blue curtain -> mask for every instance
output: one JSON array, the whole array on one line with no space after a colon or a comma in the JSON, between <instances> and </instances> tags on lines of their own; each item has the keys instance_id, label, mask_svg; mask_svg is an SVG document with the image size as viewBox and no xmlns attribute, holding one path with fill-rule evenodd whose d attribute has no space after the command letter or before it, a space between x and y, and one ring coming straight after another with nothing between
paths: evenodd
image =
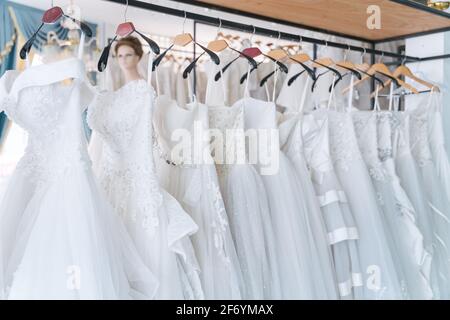
<instances>
[{"instance_id":1,"label":"blue curtain","mask_svg":"<svg viewBox=\"0 0 450 320\"><path fill-rule=\"evenodd\" d=\"M13 69L15 65L16 34L14 28L7 6L7 1L0 0L0 77L8 70ZM7 118L3 111L0 114L0 147L3 140L4 134L7 124Z\"/></svg>"}]
</instances>

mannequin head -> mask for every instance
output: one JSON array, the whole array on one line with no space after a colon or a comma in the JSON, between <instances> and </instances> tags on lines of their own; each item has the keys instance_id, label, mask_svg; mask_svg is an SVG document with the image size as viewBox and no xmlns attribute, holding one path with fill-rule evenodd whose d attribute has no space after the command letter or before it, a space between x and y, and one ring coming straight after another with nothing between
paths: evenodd
<instances>
[{"instance_id":1,"label":"mannequin head","mask_svg":"<svg viewBox=\"0 0 450 320\"><path fill-rule=\"evenodd\" d=\"M119 66L124 73L128 73L137 71L137 66L139 62L143 55L142 45L138 38L132 36L128 36L118 40L114 50L118 61Z\"/></svg>"}]
</instances>

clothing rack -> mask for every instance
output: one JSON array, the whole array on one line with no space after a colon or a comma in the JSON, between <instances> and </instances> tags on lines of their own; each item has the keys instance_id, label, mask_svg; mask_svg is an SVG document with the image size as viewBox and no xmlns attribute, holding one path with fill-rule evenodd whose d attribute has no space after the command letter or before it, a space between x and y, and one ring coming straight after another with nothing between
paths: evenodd
<instances>
[{"instance_id":1,"label":"clothing rack","mask_svg":"<svg viewBox=\"0 0 450 320\"><path fill-rule=\"evenodd\" d=\"M253 33L262 36L271 37L277 39L281 39L296 42L303 42L343 49L347 49L358 52L372 54L372 61L374 55L396 58L404 62L418 62L450 58L450 54L426 57L415 57L387 51L377 50L374 43L371 44L371 48L351 45L304 36L297 34L288 33L246 24L242 23L213 17L191 12L149 3L135 0L129 0L127 5L143 9L188 19L193 20L198 23L215 26L219 26L220 23L223 28L244 32ZM111 2L125 5L127 2L126 0L103 0Z\"/></svg>"}]
</instances>

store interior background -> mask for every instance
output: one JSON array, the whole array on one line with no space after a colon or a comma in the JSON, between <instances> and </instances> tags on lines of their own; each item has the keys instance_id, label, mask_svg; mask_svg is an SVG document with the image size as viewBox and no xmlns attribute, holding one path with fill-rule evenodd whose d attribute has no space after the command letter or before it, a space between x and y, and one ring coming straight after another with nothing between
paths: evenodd
<instances>
[{"instance_id":1,"label":"store interior background","mask_svg":"<svg viewBox=\"0 0 450 320\"><path fill-rule=\"evenodd\" d=\"M16 3L44 10L48 9L52 4L60 6L64 9L69 5L74 5L79 8L83 20L97 24L96 40L98 48L102 48L113 35L118 24L124 22L125 16L125 5L99 0L10 0ZM142 0L155 4L224 19L290 33L353 45L370 47L367 43L329 35L266 21L181 3L165 0ZM181 33L183 29L183 18L176 17L129 6L126 15L128 21L132 21L139 30L149 35L162 47L167 47L174 36ZM375 49L397 52L404 50L405 54L418 57L440 55L450 52L450 32L439 33L396 41L378 44ZM424 79L438 83L444 92L444 128L446 135L447 149L450 143L450 97L447 89L450 83L450 59L437 60L408 64L411 70ZM14 124L10 124L8 128L8 138L3 145L0 158L0 195L8 176L12 171L17 160L21 155L26 142L26 134ZM218 26L209 26L197 23L195 32L197 40L202 44L206 44L215 38L218 30ZM249 38L251 34L228 30L222 27L221 32L240 36L241 39ZM184 31L194 34L194 21L187 19L184 24ZM347 59L359 62L362 53L350 51ZM260 40L264 42L277 42L277 40L254 35L252 41ZM409 95L405 103L419 103L424 100ZM313 49L312 44L302 43L302 49L312 55ZM359 106L370 105L370 100L364 96L362 91ZM328 49L319 47L318 55L326 55ZM389 62L394 59L384 57L383 62ZM369 62L370 54L363 57ZM279 44L292 43L280 40ZM92 61L93 70L97 61Z\"/></svg>"}]
</instances>

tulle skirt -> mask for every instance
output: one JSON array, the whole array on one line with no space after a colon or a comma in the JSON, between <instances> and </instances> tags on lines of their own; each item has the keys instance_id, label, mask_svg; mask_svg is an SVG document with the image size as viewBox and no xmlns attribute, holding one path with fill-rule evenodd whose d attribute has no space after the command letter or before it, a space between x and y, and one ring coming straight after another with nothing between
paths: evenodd
<instances>
[{"instance_id":1,"label":"tulle skirt","mask_svg":"<svg viewBox=\"0 0 450 320\"><path fill-rule=\"evenodd\" d=\"M434 255L433 255L438 273L432 284L436 299L450 299L450 215L450 209L449 202L447 201L445 192L438 178L434 164L430 160L418 165L420 170L429 208L431 209L432 224Z\"/></svg>"},{"instance_id":2,"label":"tulle skirt","mask_svg":"<svg viewBox=\"0 0 450 320\"><path fill-rule=\"evenodd\" d=\"M199 228L189 215L185 212L176 199L163 189L159 188L156 178L151 171L149 176L144 169L140 172L133 173L133 170L122 170L111 167L106 163L98 174L102 185L110 202L119 216L121 216L135 244L138 251L144 262L159 280L159 287L155 299L203 299L204 295L199 275L200 270L190 238Z\"/></svg>"},{"instance_id":3,"label":"tulle skirt","mask_svg":"<svg viewBox=\"0 0 450 320\"><path fill-rule=\"evenodd\" d=\"M283 298L288 299L337 299L338 295L336 285L330 247L327 241L325 227L314 194L304 188L305 183L297 174L293 166L283 152L279 152L279 170L274 174L260 175L267 194L272 224L274 227L276 239L279 249L280 274L282 286Z\"/></svg>"},{"instance_id":4,"label":"tulle skirt","mask_svg":"<svg viewBox=\"0 0 450 320\"><path fill-rule=\"evenodd\" d=\"M431 299L433 296L430 279L431 273L431 253L425 251L423 237L415 222L414 209L406 194L400 185L397 177L389 177L382 167L381 179L373 179L374 186L378 195L378 200L382 213L382 217L385 227L394 261L397 268L397 273L402 285L402 289L405 299ZM391 160L386 160L385 165L393 165Z\"/></svg>"},{"instance_id":5,"label":"tulle skirt","mask_svg":"<svg viewBox=\"0 0 450 320\"><path fill-rule=\"evenodd\" d=\"M97 186L90 169L76 164L65 169L64 173L55 175L51 178L44 180L34 172L17 168L11 179L0 206L0 288L3 299L150 299L154 297L158 286L158 281L154 275L144 264L139 256L133 243L120 219L116 216Z\"/></svg>"},{"instance_id":6,"label":"tulle skirt","mask_svg":"<svg viewBox=\"0 0 450 320\"><path fill-rule=\"evenodd\" d=\"M214 166L205 164L198 167L184 168L165 164L170 168L161 171L167 175L160 177L168 191L177 199L199 227L199 231L192 236L192 241L201 270L200 277L206 299L241 299L244 284L238 258L230 229L228 218L220 191Z\"/></svg>"},{"instance_id":7,"label":"tulle skirt","mask_svg":"<svg viewBox=\"0 0 450 320\"><path fill-rule=\"evenodd\" d=\"M344 167L337 165L336 170L338 178L341 183L357 225L360 237L358 241L359 255L363 274L364 288L364 299L400 299L404 296L402 291L400 282L393 259L384 225L381 218L382 213L379 208L377 202L376 194L367 169L361 158L348 161Z\"/></svg>"},{"instance_id":8,"label":"tulle skirt","mask_svg":"<svg viewBox=\"0 0 450 320\"><path fill-rule=\"evenodd\" d=\"M244 164L218 166L220 186L229 220L231 229L240 263L244 281L244 288L243 299L280 299L282 295L280 284L280 278L283 274L280 259L282 254L276 245L274 231L270 222L270 215L263 185L258 175L252 166Z\"/></svg>"}]
</instances>

